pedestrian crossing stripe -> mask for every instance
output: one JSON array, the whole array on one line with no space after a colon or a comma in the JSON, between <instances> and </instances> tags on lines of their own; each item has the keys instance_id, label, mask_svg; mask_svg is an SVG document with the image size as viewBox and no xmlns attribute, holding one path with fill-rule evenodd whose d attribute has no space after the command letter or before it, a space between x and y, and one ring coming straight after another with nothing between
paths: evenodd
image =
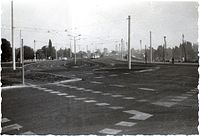
<instances>
[{"instance_id":1,"label":"pedestrian crossing stripe","mask_svg":"<svg viewBox=\"0 0 200 137\"><path fill-rule=\"evenodd\" d=\"M113 97L123 97L123 95L110 95Z\"/></svg>"},{"instance_id":2,"label":"pedestrian crossing stripe","mask_svg":"<svg viewBox=\"0 0 200 137\"><path fill-rule=\"evenodd\" d=\"M106 106L111 104L105 103L96 103L97 106Z\"/></svg>"},{"instance_id":3,"label":"pedestrian crossing stripe","mask_svg":"<svg viewBox=\"0 0 200 137\"><path fill-rule=\"evenodd\" d=\"M114 135L120 133L122 130L114 129L106 128L98 132L101 133L105 134Z\"/></svg>"},{"instance_id":4,"label":"pedestrian crossing stripe","mask_svg":"<svg viewBox=\"0 0 200 137\"><path fill-rule=\"evenodd\" d=\"M36 134L30 131L28 131L21 134L22 135L36 135Z\"/></svg>"},{"instance_id":5,"label":"pedestrian crossing stripe","mask_svg":"<svg viewBox=\"0 0 200 137\"><path fill-rule=\"evenodd\" d=\"M22 126L18 124L13 124L11 125L10 125L2 127L2 133L8 132L14 130L20 130L18 129L22 128Z\"/></svg>"},{"instance_id":6,"label":"pedestrian crossing stripe","mask_svg":"<svg viewBox=\"0 0 200 137\"><path fill-rule=\"evenodd\" d=\"M121 121L121 122L115 124L115 125L120 126L130 127L136 125L136 123L132 122Z\"/></svg>"},{"instance_id":7,"label":"pedestrian crossing stripe","mask_svg":"<svg viewBox=\"0 0 200 137\"><path fill-rule=\"evenodd\" d=\"M129 118L130 119L141 120L145 120L153 116L152 114L142 112L135 110L130 110L126 111L123 111L123 112L131 114L135 115L134 116Z\"/></svg>"},{"instance_id":8,"label":"pedestrian crossing stripe","mask_svg":"<svg viewBox=\"0 0 200 137\"><path fill-rule=\"evenodd\" d=\"M120 109L124 109L124 107L118 106L111 106L113 107L108 107L115 110Z\"/></svg>"},{"instance_id":9,"label":"pedestrian crossing stripe","mask_svg":"<svg viewBox=\"0 0 200 137\"><path fill-rule=\"evenodd\" d=\"M69 94L66 93L60 93L56 95L62 96L65 96Z\"/></svg>"},{"instance_id":10,"label":"pedestrian crossing stripe","mask_svg":"<svg viewBox=\"0 0 200 137\"><path fill-rule=\"evenodd\" d=\"M86 100L83 102L90 103L96 102L98 101L92 100Z\"/></svg>"},{"instance_id":11,"label":"pedestrian crossing stripe","mask_svg":"<svg viewBox=\"0 0 200 137\"><path fill-rule=\"evenodd\" d=\"M77 96L71 95L67 96L64 97L71 98L75 98Z\"/></svg>"},{"instance_id":12,"label":"pedestrian crossing stripe","mask_svg":"<svg viewBox=\"0 0 200 137\"><path fill-rule=\"evenodd\" d=\"M155 91L155 89L145 88L139 88L137 89L148 91Z\"/></svg>"},{"instance_id":13,"label":"pedestrian crossing stripe","mask_svg":"<svg viewBox=\"0 0 200 137\"><path fill-rule=\"evenodd\" d=\"M129 100L136 99L134 97L124 97L123 99Z\"/></svg>"}]
</instances>

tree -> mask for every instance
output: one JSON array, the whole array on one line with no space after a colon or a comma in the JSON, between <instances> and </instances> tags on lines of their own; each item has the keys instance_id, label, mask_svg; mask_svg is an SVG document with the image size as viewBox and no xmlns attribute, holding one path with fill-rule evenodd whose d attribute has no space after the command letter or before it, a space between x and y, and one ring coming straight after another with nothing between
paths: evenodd
<instances>
[{"instance_id":1,"label":"tree","mask_svg":"<svg viewBox=\"0 0 200 137\"><path fill-rule=\"evenodd\" d=\"M30 47L25 45L24 48L24 59L33 59L34 57L34 50ZM18 48L17 51L18 51L17 54L17 58L20 58L20 48Z\"/></svg>"},{"instance_id":2,"label":"tree","mask_svg":"<svg viewBox=\"0 0 200 137\"><path fill-rule=\"evenodd\" d=\"M36 52L36 55L37 59L45 59L46 58L44 53L42 49L38 49Z\"/></svg>"},{"instance_id":3,"label":"tree","mask_svg":"<svg viewBox=\"0 0 200 137\"><path fill-rule=\"evenodd\" d=\"M7 62L12 60L12 49L10 43L10 42L3 38L0 40L2 41L1 48L2 52L1 57L1 61L3 62Z\"/></svg>"}]
</instances>

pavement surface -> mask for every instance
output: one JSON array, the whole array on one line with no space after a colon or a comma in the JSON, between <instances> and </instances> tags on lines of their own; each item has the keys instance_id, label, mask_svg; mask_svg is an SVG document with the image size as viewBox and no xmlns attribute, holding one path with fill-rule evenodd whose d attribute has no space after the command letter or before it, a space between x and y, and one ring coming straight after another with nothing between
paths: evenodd
<instances>
[{"instance_id":1,"label":"pavement surface","mask_svg":"<svg viewBox=\"0 0 200 137\"><path fill-rule=\"evenodd\" d=\"M105 60L89 60L85 61L81 61L80 65L76 66L71 66L67 65L66 70L58 71L47 71L55 75L62 75L71 79L80 78L72 82L58 82L43 83L39 81L30 82L28 87L2 89L2 119L1 123L2 129L2 134L30 134L45 135L49 134L60 135L132 135L141 134L146 135L159 134L164 135L168 134L173 135L182 134L189 135L198 134L198 92L197 88L198 82L198 66L192 65L173 65L169 64L165 65L135 65L131 71L123 69L124 64L117 61L107 61L108 63L104 65Z\"/></svg>"}]
</instances>

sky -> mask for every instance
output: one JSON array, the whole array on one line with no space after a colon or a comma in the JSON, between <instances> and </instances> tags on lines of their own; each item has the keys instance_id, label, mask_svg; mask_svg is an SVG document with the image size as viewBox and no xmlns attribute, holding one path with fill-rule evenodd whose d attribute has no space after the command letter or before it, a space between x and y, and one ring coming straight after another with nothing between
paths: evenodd
<instances>
[{"instance_id":1,"label":"sky","mask_svg":"<svg viewBox=\"0 0 200 137\"><path fill-rule=\"evenodd\" d=\"M119 44L122 38L127 42L127 18L129 14L131 17L131 48L140 49L140 40L142 40L142 47L143 49L145 44L149 47L149 31L152 31L152 46L155 48L164 43L163 37L166 36L167 42L167 46L170 47L179 46L182 40L182 34L184 34L186 40L196 43L198 40L198 3L194 1L193 2L183 1L182 2L178 1L145 1L137 2L133 0L56 0L14 0L14 38L15 48L20 46L20 30L25 44L33 48L34 44L33 40L36 40L36 50L47 44L49 39L51 39L53 44L57 49L62 48L70 48L70 43L73 47L73 41L69 35L77 36L77 35L81 34L81 36L76 37L77 49L80 50L86 50L87 48L92 51L99 49L107 48L114 51L116 44ZM11 0L1 0L1 37L10 40L11 36Z\"/></svg>"}]
</instances>

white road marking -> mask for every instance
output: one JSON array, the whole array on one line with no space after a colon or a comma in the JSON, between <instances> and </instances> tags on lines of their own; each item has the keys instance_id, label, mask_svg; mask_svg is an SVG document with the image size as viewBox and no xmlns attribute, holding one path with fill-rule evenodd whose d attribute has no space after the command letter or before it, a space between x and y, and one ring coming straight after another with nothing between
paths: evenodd
<instances>
[{"instance_id":1,"label":"white road marking","mask_svg":"<svg viewBox=\"0 0 200 137\"><path fill-rule=\"evenodd\" d=\"M76 100L85 100L87 98L73 98Z\"/></svg>"},{"instance_id":2,"label":"white road marking","mask_svg":"<svg viewBox=\"0 0 200 137\"><path fill-rule=\"evenodd\" d=\"M112 107L108 107L115 110L120 109L124 109L124 107L118 106L114 106Z\"/></svg>"},{"instance_id":3,"label":"white road marking","mask_svg":"<svg viewBox=\"0 0 200 137\"><path fill-rule=\"evenodd\" d=\"M136 100L139 102L148 102L148 100L144 99L140 99L142 100Z\"/></svg>"},{"instance_id":4,"label":"white road marking","mask_svg":"<svg viewBox=\"0 0 200 137\"><path fill-rule=\"evenodd\" d=\"M134 97L124 97L123 99L129 100L136 99Z\"/></svg>"},{"instance_id":5,"label":"white road marking","mask_svg":"<svg viewBox=\"0 0 200 137\"><path fill-rule=\"evenodd\" d=\"M179 102L185 100L183 99L171 98L173 99L169 99L172 101Z\"/></svg>"},{"instance_id":6,"label":"white road marking","mask_svg":"<svg viewBox=\"0 0 200 137\"><path fill-rule=\"evenodd\" d=\"M110 95L113 97L123 97L123 95Z\"/></svg>"},{"instance_id":7,"label":"white road marking","mask_svg":"<svg viewBox=\"0 0 200 137\"><path fill-rule=\"evenodd\" d=\"M113 95L110 93L104 93L101 95Z\"/></svg>"},{"instance_id":8,"label":"white road marking","mask_svg":"<svg viewBox=\"0 0 200 137\"><path fill-rule=\"evenodd\" d=\"M88 91L89 92L94 90L88 89L83 90L87 92Z\"/></svg>"},{"instance_id":9,"label":"white road marking","mask_svg":"<svg viewBox=\"0 0 200 137\"><path fill-rule=\"evenodd\" d=\"M98 76L100 77L93 77L99 79L105 78L102 76Z\"/></svg>"},{"instance_id":10,"label":"white road marking","mask_svg":"<svg viewBox=\"0 0 200 137\"><path fill-rule=\"evenodd\" d=\"M58 94L62 92L56 91L52 91L54 92L49 92L53 94Z\"/></svg>"},{"instance_id":11,"label":"white road marking","mask_svg":"<svg viewBox=\"0 0 200 137\"><path fill-rule=\"evenodd\" d=\"M105 103L96 103L97 106L106 106L111 104Z\"/></svg>"},{"instance_id":12,"label":"white road marking","mask_svg":"<svg viewBox=\"0 0 200 137\"><path fill-rule=\"evenodd\" d=\"M102 82L92 81L89 83L96 84L102 84Z\"/></svg>"},{"instance_id":13,"label":"white road marking","mask_svg":"<svg viewBox=\"0 0 200 137\"><path fill-rule=\"evenodd\" d=\"M109 86L119 87L122 88L126 86L122 85L119 85L113 84Z\"/></svg>"},{"instance_id":14,"label":"white road marking","mask_svg":"<svg viewBox=\"0 0 200 137\"><path fill-rule=\"evenodd\" d=\"M92 93L98 94L103 92L98 91L93 91Z\"/></svg>"},{"instance_id":15,"label":"white road marking","mask_svg":"<svg viewBox=\"0 0 200 137\"><path fill-rule=\"evenodd\" d=\"M188 97L182 96L174 96L174 98L185 99L189 98Z\"/></svg>"},{"instance_id":16,"label":"white road marking","mask_svg":"<svg viewBox=\"0 0 200 137\"><path fill-rule=\"evenodd\" d=\"M47 92L52 92L54 90L48 89L43 90Z\"/></svg>"},{"instance_id":17,"label":"white road marking","mask_svg":"<svg viewBox=\"0 0 200 137\"><path fill-rule=\"evenodd\" d=\"M145 88L139 88L137 89L148 91L155 91L155 89Z\"/></svg>"},{"instance_id":18,"label":"white road marking","mask_svg":"<svg viewBox=\"0 0 200 137\"><path fill-rule=\"evenodd\" d=\"M39 90L47 90L47 88L38 87Z\"/></svg>"},{"instance_id":19,"label":"white road marking","mask_svg":"<svg viewBox=\"0 0 200 137\"><path fill-rule=\"evenodd\" d=\"M2 127L2 133L10 131L15 130L17 129L18 131L21 127L22 129L22 126L18 124L14 124L10 125Z\"/></svg>"},{"instance_id":20,"label":"white road marking","mask_svg":"<svg viewBox=\"0 0 200 137\"><path fill-rule=\"evenodd\" d=\"M114 124L118 126L123 126L130 127L136 125L136 123L132 122L121 121L121 122Z\"/></svg>"},{"instance_id":21,"label":"white road marking","mask_svg":"<svg viewBox=\"0 0 200 137\"><path fill-rule=\"evenodd\" d=\"M159 101L153 103L152 104L161 106L170 107L177 104L176 102L164 101L165 102Z\"/></svg>"},{"instance_id":22,"label":"white road marking","mask_svg":"<svg viewBox=\"0 0 200 137\"><path fill-rule=\"evenodd\" d=\"M78 90L86 90L83 88L75 88Z\"/></svg>"},{"instance_id":23,"label":"white road marking","mask_svg":"<svg viewBox=\"0 0 200 137\"><path fill-rule=\"evenodd\" d=\"M21 134L22 135L36 135L36 134L30 131L28 131Z\"/></svg>"},{"instance_id":24,"label":"white road marking","mask_svg":"<svg viewBox=\"0 0 200 137\"><path fill-rule=\"evenodd\" d=\"M90 103L96 102L98 101L92 100L86 100L83 102Z\"/></svg>"},{"instance_id":25,"label":"white road marking","mask_svg":"<svg viewBox=\"0 0 200 137\"><path fill-rule=\"evenodd\" d=\"M114 135L119 133L123 130L114 129L106 128L98 132L100 133Z\"/></svg>"},{"instance_id":26,"label":"white road marking","mask_svg":"<svg viewBox=\"0 0 200 137\"><path fill-rule=\"evenodd\" d=\"M56 95L62 96L65 96L69 94L66 93L60 93Z\"/></svg>"},{"instance_id":27,"label":"white road marking","mask_svg":"<svg viewBox=\"0 0 200 137\"><path fill-rule=\"evenodd\" d=\"M11 121L7 118L2 118L2 119L1 123L5 123Z\"/></svg>"},{"instance_id":28,"label":"white road marking","mask_svg":"<svg viewBox=\"0 0 200 137\"><path fill-rule=\"evenodd\" d=\"M131 114L135 115L134 116L129 118L130 119L141 120L145 120L153 116L152 114L142 112L135 110L130 110L126 111L123 111L123 112Z\"/></svg>"},{"instance_id":29,"label":"white road marking","mask_svg":"<svg viewBox=\"0 0 200 137\"><path fill-rule=\"evenodd\" d=\"M77 96L71 95L67 96L64 97L71 98L75 98Z\"/></svg>"},{"instance_id":30,"label":"white road marking","mask_svg":"<svg viewBox=\"0 0 200 137\"><path fill-rule=\"evenodd\" d=\"M108 75L111 77L115 77L119 75L116 74L115 74Z\"/></svg>"},{"instance_id":31,"label":"white road marking","mask_svg":"<svg viewBox=\"0 0 200 137\"><path fill-rule=\"evenodd\" d=\"M131 74L129 73L122 73L126 75Z\"/></svg>"}]
</instances>

